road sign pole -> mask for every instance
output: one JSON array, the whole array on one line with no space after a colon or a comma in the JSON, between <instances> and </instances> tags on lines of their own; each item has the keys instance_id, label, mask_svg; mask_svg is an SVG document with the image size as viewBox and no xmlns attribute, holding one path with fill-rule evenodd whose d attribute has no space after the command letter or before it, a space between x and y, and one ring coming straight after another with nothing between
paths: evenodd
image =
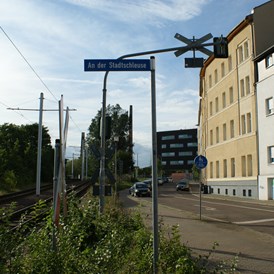
<instances>
[{"instance_id":1,"label":"road sign pole","mask_svg":"<svg viewBox=\"0 0 274 274\"><path fill-rule=\"evenodd\" d=\"M108 72L107 70L104 77L103 93L103 97L101 115L101 147L100 156L101 154L100 161L100 166L99 179L100 183L99 194L99 209L100 213L103 213L105 201L104 195L105 197L105 139L106 119L106 97L107 87L106 89Z\"/></svg>"},{"instance_id":2,"label":"road sign pole","mask_svg":"<svg viewBox=\"0 0 274 274\"><path fill-rule=\"evenodd\" d=\"M201 188L202 185L200 181L199 185L199 189L200 199L200 219L201 221L202 209L202 201Z\"/></svg>"},{"instance_id":3,"label":"road sign pole","mask_svg":"<svg viewBox=\"0 0 274 274\"><path fill-rule=\"evenodd\" d=\"M152 183L153 189L152 187L153 207L153 248L154 252L153 253L153 267L154 273L158 273L158 244L159 240L158 233L159 228L158 223L158 191L157 168L157 140L156 117L156 91L155 68L155 57L151 57L151 108L152 130Z\"/></svg>"},{"instance_id":4,"label":"road sign pole","mask_svg":"<svg viewBox=\"0 0 274 274\"><path fill-rule=\"evenodd\" d=\"M197 155L199 156L196 156L194 160L194 165L195 163L196 168L200 169L204 169L207 165L208 161L207 162L207 158L202 155ZM200 203L200 221L202 217L201 218L202 212L202 199L201 190L202 184L200 181L199 185L199 189Z\"/></svg>"}]
</instances>

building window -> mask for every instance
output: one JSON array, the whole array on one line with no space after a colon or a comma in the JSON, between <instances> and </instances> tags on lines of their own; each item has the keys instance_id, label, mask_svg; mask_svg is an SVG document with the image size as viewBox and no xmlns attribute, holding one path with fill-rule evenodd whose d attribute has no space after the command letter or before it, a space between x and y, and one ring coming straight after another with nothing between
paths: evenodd
<instances>
[{"instance_id":1,"label":"building window","mask_svg":"<svg viewBox=\"0 0 274 274\"><path fill-rule=\"evenodd\" d=\"M246 177L246 158L247 157L243 156L241 158L241 163L242 173L242 177Z\"/></svg>"},{"instance_id":2,"label":"building window","mask_svg":"<svg viewBox=\"0 0 274 274\"><path fill-rule=\"evenodd\" d=\"M265 64L266 68L268 68L273 65L273 58L272 54L271 54L267 56L265 60Z\"/></svg>"},{"instance_id":3,"label":"building window","mask_svg":"<svg viewBox=\"0 0 274 274\"><path fill-rule=\"evenodd\" d=\"M228 68L229 72L232 71L232 59L231 54L228 58Z\"/></svg>"},{"instance_id":4,"label":"building window","mask_svg":"<svg viewBox=\"0 0 274 274\"><path fill-rule=\"evenodd\" d=\"M167 136L163 136L162 135L161 140L174 140L175 138L175 136L173 135L169 135Z\"/></svg>"},{"instance_id":5,"label":"building window","mask_svg":"<svg viewBox=\"0 0 274 274\"><path fill-rule=\"evenodd\" d=\"M244 58L243 51L243 47L241 46L239 46L238 51L238 56L239 64L243 62Z\"/></svg>"},{"instance_id":6,"label":"building window","mask_svg":"<svg viewBox=\"0 0 274 274\"><path fill-rule=\"evenodd\" d=\"M234 100L233 88L232 85L229 89L230 105L231 104L232 104Z\"/></svg>"},{"instance_id":7,"label":"building window","mask_svg":"<svg viewBox=\"0 0 274 274\"><path fill-rule=\"evenodd\" d=\"M224 91L222 94L222 107L225 108L226 106L226 94Z\"/></svg>"},{"instance_id":8,"label":"building window","mask_svg":"<svg viewBox=\"0 0 274 274\"><path fill-rule=\"evenodd\" d=\"M224 61L221 65L221 76L224 77L225 75L225 66Z\"/></svg>"},{"instance_id":9,"label":"building window","mask_svg":"<svg viewBox=\"0 0 274 274\"><path fill-rule=\"evenodd\" d=\"M245 95L245 90L244 81L242 78L240 81L240 87L241 97L244 97Z\"/></svg>"},{"instance_id":10,"label":"building window","mask_svg":"<svg viewBox=\"0 0 274 274\"><path fill-rule=\"evenodd\" d=\"M269 98L267 98L266 101L266 115L268 115L274 113L274 110L273 97Z\"/></svg>"},{"instance_id":11,"label":"building window","mask_svg":"<svg viewBox=\"0 0 274 274\"><path fill-rule=\"evenodd\" d=\"M214 115L213 114L213 104L211 100L210 105L210 109L209 107L210 111L210 116Z\"/></svg>"},{"instance_id":12,"label":"building window","mask_svg":"<svg viewBox=\"0 0 274 274\"><path fill-rule=\"evenodd\" d=\"M178 138L181 139L187 139L192 138L192 135L190 134L182 134L178 135Z\"/></svg>"},{"instance_id":13,"label":"building window","mask_svg":"<svg viewBox=\"0 0 274 274\"><path fill-rule=\"evenodd\" d=\"M215 112L216 114L219 110L219 101L217 96L215 99Z\"/></svg>"},{"instance_id":14,"label":"building window","mask_svg":"<svg viewBox=\"0 0 274 274\"><path fill-rule=\"evenodd\" d=\"M210 145L213 145L213 130L210 130Z\"/></svg>"},{"instance_id":15,"label":"building window","mask_svg":"<svg viewBox=\"0 0 274 274\"><path fill-rule=\"evenodd\" d=\"M236 194L236 190L234 188L233 190L233 196L237 195Z\"/></svg>"},{"instance_id":16,"label":"building window","mask_svg":"<svg viewBox=\"0 0 274 274\"><path fill-rule=\"evenodd\" d=\"M231 177L235 177L235 158L231 158Z\"/></svg>"},{"instance_id":17,"label":"building window","mask_svg":"<svg viewBox=\"0 0 274 274\"><path fill-rule=\"evenodd\" d=\"M234 138L235 134L234 129L234 120L230 120L230 137L233 138Z\"/></svg>"},{"instance_id":18,"label":"building window","mask_svg":"<svg viewBox=\"0 0 274 274\"><path fill-rule=\"evenodd\" d=\"M160 156L165 157L174 157L175 156L175 152L165 152L160 154L162 155Z\"/></svg>"},{"instance_id":19,"label":"building window","mask_svg":"<svg viewBox=\"0 0 274 274\"><path fill-rule=\"evenodd\" d=\"M268 146L268 152L269 158L268 162L271 164L274 164L274 146L270 146L269 148Z\"/></svg>"},{"instance_id":20,"label":"building window","mask_svg":"<svg viewBox=\"0 0 274 274\"><path fill-rule=\"evenodd\" d=\"M241 115L241 124L242 134L245 134L246 132L246 116L245 115Z\"/></svg>"},{"instance_id":21,"label":"building window","mask_svg":"<svg viewBox=\"0 0 274 274\"><path fill-rule=\"evenodd\" d=\"M162 144L161 147L163 149L167 148L167 145L166 144Z\"/></svg>"},{"instance_id":22,"label":"building window","mask_svg":"<svg viewBox=\"0 0 274 274\"><path fill-rule=\"evenodd\" d=\"M193 165L194 164L194 160L188 160L187 163L189 165Z\"/></svg>"},{"instance_id":23,"label":"building window","mask_svg":"<svg viewBox=\"0 0 274 274\"><path fill-rule=\"evenodd\" d=\"M219 167L220 169L219 161L216 161L216 178L219 178L220 176L220 170Z\"/></svg>"},{"instance_id":24,"label":"building window","mask_svg":"<svg viewBox=\"0 0 274 274\"><path fill-rule=\"evenodd\" d=\"M213 178L213 162L210 162L210 178Z\"/></svg>"},{"instance_id":25,"label":"building window","mask_svg":"<svg viewBox=\"0 0 274 274\"><path fill-rule=\"evenodd\" d=\"M192 156L193 155L192 151L182 151L184 152L179 152L178 155L181 156Z\"/></svg>"},{"instance_id":26,"label":"building window","mask_svg":"<svg viewBox=\"0 0 274 274\"><path fill-rule=\"evenodd\" d=\"M243 196L246 196L246 190L244 188L243 192Z\"/></svg>"},{"instance_id":27,"label":"building window","mask_svg":"<svg viewBox=\"0 0 274 274\"><path fill-rule=\"evenodd\" d=\"M245 43L244 41L244 57L246 60L249 56L249 45L247 40Z\"/></svg>"},{"instance_id":28,"label":"building window","mask_svg":"<svg viewBox=\"0 0 274 274\"><path fill-rule=\"evenodd\" d=\"M227 135L226 124L223 124L223 141L226 141L227 139Z\"/></svg>"},{"instance_id":29,"label":"building window","mask_svg":"<svg viewBox=\"0 0 274 274\"><path fill-rule=\"evenodd\" d=\"M227 178L227 161L225 158L223 161L223 177L226 178Z\"/></svg>"},{"instance_id":30,"label":"building window","mask_svg":"<svg viewBox=\"0 0 274 274\"><path fill-rule=\"evenodd\" d=\"M218 72L216 68L214 72L215 84L218 82Z\"/></svg>"},{"instance_id":31,"label":"building window","mask_svg":"<svg viewBox=\"0 0 274 274\"><path fill-rule=\"evenodd\" d=\"M252 190L250 188L248 191L248 196L251 197L252 195Z\"/></svg>"},{"instance_id":32,"label":"building window","mask_svg":"<svg viewBox=\"0 0 274 274\"><path fill-rule=\"evenodd\" d=\"M252 126L251 113L247 113L246 117L247 127L247 133L251 133L252 129Z\"/></svg>"},{"instance_id":33,"label":"building window","mask_svg":"<svg viewBox=\"0 0 274 274\"><path fill-rule=\"evenodd\" d=\"M248 176L252 176L253 175L252 162L252 155L247 155L247 174Z\"/></svg>"},{"instance_id":34,"label":"building window","mask_svg":"<svg viewBox=\"0 0 274 274\"><path fill-rule=\"evenodd\" d=\"M170 144L170 148L182 148L185 146L182 144Z\"/></svg>"},{"instance_id":35,"label":"building window","mask_svg":"<svg viewBox=\"0 0 274 274\"><path fill-rule=\"evenodd\" d=\"M250 88L250 78L251 77L247 76L245 78L245 85L246 95L250 94L251 89Z\"/></svg>"},{"instance_id":36,"label":"building window","mask_svg":"<svg viewBox=\"0 0 274 274\"><path fill-rule=\"evenodd\" d=\"M187 143L187 147L197 147L198 146L197 142L189 142L191 143Z\"/></svg>"},{"instance_id":37,"label":"building window","mask_svg":"<svg viewBox=\"0 0 274 274\"><path fill-rule=\"evenodd\" d=\"M216 143L219 143L219 127L216 127Z\"/></svg>"},{"instance_id":38,"label":"building window","mask_svg":"<svg viewBox=\"0 0 274 274\"><path fill-rule=\"evenodd\" d=\"M182 160L178 160L180 161L170 161L170 165L183 165L184 163L184 161Z\"/></svg>"},{"instance_id":39,"label":"building window","mask_svg":"<svg viewBox=\"0 0 274 274\"><path fill-rule=\"evenodd\" d=\"M166 165L168 163L166 161L162 161L161 163L162 165Z\"/></svg>"},{"instance_id":40,"label":"building window","mask_svg":"<svg viewBox=\"0 0 274 274\"><path fill-rule=\"evenodd\" d=\"M220 194L220 188L217 189L218 194Z\"/></svg>"},{"instance_id":41,"label":"building window","mask_svg":"<svg viewBox=\"0 0 274 274\"><path fill-rule=\"evenodd\" d=\"M225 189L225 194L228 195L228 189Z\"/></svg>"},{"instance_id":42,"label":"building window","mask_svg":"<svg viewBox=\"0 0 274 274\"><path fill-rule=\"evenodd\" d=\"M209 75L209 88L213 87L212 86L212 75Z\"/></svg>"}]
</instances>

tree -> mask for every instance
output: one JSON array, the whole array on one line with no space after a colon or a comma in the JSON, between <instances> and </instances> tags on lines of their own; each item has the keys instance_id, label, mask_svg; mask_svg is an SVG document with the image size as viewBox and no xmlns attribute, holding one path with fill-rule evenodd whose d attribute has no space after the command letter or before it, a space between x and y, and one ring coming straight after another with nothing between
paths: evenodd
<instances>
[{"instance_id":1,"label":"tree","mask_svg":"<svg viewBox=\"0 0 274 274\"><path fill-rule=\"evenodd\" d=\"M117 161L123 161L123 171L126 173L133 171L134 165L132 154L132 145L129 137L130 123L128 113L129 112L122 109L118 103L114 106L108 105L106 109L106 116L111 117L111 122L110 137L106 141L106 148L109 148L115 144L114 139L115 135L119 137L119 140L117 144ZM87 142L89 146L94 145L99 151L100 145L100 126L101 110L99 110L96 116L93 118L89 127L89 132L87 138ZM109 161L113 165L114 157ZM97 162L97 168L98 166L98 160Z\"/></svg>"},{"instance_id":2,"label":"tree","mask_svg":"<svg viewBox=\"0 0 274 274\"><path fill-rule=\"evenodd\" d=\"M19 185L27 184L35 182L36 174L37 149L38 137L38 124L24 125L18 126L13 124L9 124L0 125L0 178L2 182L7 171L12 171ZM42 130L42 156L41 177L41 181L47 181L52 180L53 172L53 150L51 146L50 139L47 128L43 127Z\"/></svg>"}]
</instances>

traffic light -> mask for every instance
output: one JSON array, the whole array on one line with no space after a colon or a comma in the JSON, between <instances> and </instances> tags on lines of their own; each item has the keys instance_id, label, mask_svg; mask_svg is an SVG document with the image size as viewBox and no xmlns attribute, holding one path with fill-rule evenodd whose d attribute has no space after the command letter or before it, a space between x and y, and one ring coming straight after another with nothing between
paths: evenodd
<instances>
[{"instance_id":1,"label":"traffic light","mask_svg":"<svg viewBox=\"0 0 274 274\"><path fill-rule=\"evenodd\" d=\"M215 37L213 38L214 46L214 57L217 58L228 58L228 41L226 37L222 37L223 36L219 37Z\"/></svg>"}]
</instances>

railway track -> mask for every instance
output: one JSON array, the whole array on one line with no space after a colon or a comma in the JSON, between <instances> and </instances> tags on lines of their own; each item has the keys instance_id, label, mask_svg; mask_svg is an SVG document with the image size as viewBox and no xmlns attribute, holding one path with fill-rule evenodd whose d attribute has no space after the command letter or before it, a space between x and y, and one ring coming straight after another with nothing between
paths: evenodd
<instances>
[{"instance_id":1,"label":"railway track","mask_svg":"<svg viewBox=\"0 0 274 274\"><path fill-rule=\"evenodd\" d=\"M49 211L49 207L52 203L53 197L53 188L52 184L41 186L41 194L37 197L35 188L6 195L0 197L0 207L3 209L12 207L11 211L9 214L9 219L11 230L17 229L19 225L30 224L39 222L39 220L42 220ZM80 181L67 181L67 194L74 191L76 196L81 197L85 195L85 194L91 186L91 183L87 181L84 182ZM7 216L0 216L0 223L3 223L3 219ZM22 221L22 216L25 216L23 222ZM33 216L33 212L35 212L35 216ZM39 209L37 213L37 208ZM14 204L14 206L10 205Z\"/></svg>"}]
</instances>

